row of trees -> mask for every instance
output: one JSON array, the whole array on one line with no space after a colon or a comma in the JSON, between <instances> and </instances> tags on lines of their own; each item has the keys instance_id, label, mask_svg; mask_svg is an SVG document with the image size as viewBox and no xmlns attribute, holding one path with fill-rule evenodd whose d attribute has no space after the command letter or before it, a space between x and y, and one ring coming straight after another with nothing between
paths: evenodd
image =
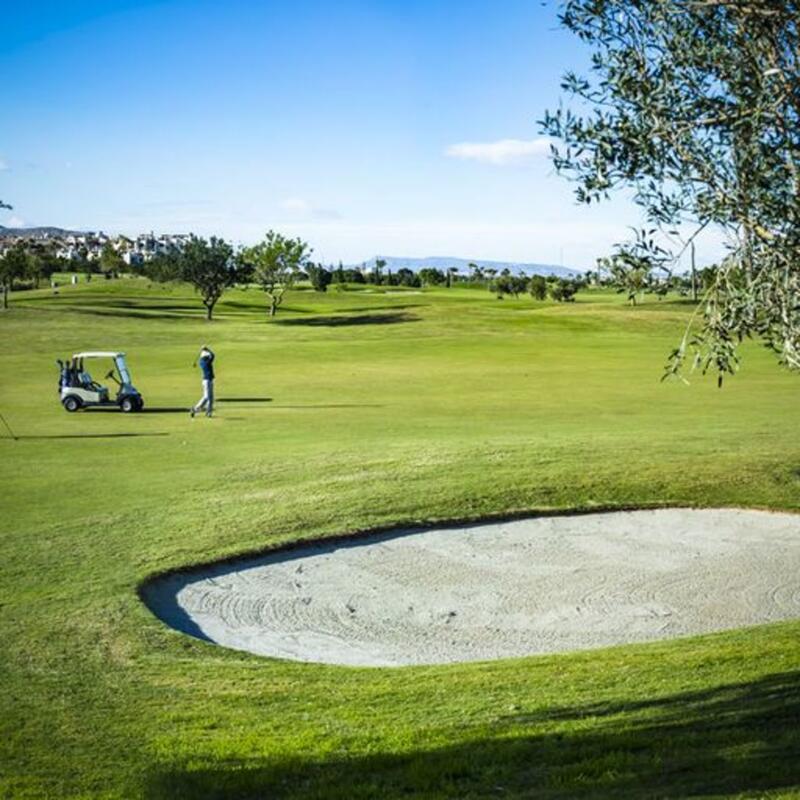
<instances>
[{"instance_id":1,"label":"row of trees","mask_svg":"<svg viewBox=\"0 0 800 800\"><path fill-rule=\"evenodd\" d=\"M3 296L3 307L8 308L8 294L15 286L22 285L38 287L42 280L49 279L54 272L64 269L68 262L56 257L51 247L40 241L32 240L17 242L0 257L0 286Z\"/></svg>"},{"instance_id":2,"label":"row of trees","mask_svg":"<svg viewBox=\"0 0 800 800\"><path fill-rule=\"evenodd\" d=\"M489 289L500 299L507 295L517 297L521 294L529 293L535 300L544 300L548 298L557 302L573 302L576 294L585 284L582 279L567 279L550 276L546 277L539 275L528 277L524 275L513 275L507 271L503 271L507 274L501 274L489 283Z\"/></svg>"},{"instance_id":3,"label":"row of trees","mask_svg":"<svg viewBox=\"0 0 800 800\"><path fill-rule=\"evenodd\" d=\"M101 273L111 278L127 270L141 274L157 282L184 281L190 283L200 294L208 319L212 318L214 308L225 290L236 284L259 283L269 299L269 314L274 315L282 301L284 293L303 272L304 267L310 271L308 260L311 251L307 244L299 239L290 239L270 231L262 242L253 247L237 250L221 238L193 237L182 250L161 255L138 267L127 265L113 246L107 245L96 262L86 259L68 260L55 256L52 242L35 239L20 239L0 257L0 289L3 309L8 308L8 297L11 290L20 286L37 287L43 279L50 279L54 273L79 271L88 274Z\"/></svg>"},{"instance_id":4,"label":"row of trees","mask_svg":"<svg viewBox=\"0 0 800 800\"><path fill-rule=\"evenodd\" d=\"M307 279L315 291L326 292L330 285L362 284L414 287L453 285L456 281L484 286L499 298L529 294L536 300L573 301L577 292L588 285L612 287L625 294L632 306L647 292L663 298L670 290L697 298L698 291L713 286L717 273L716 266L687 275L657 276L635 259L619 255L598 261L598 270L572 279L512 274L509 269L498 270L471 264L469 276L458 275L455 270L424 269L417 273L409 269L385 270L385 261L378 259L373 270L330 267L311 261L312 250L306 242L270 231L259 244L237 250L223 239L193 237L183 250L161 255L140 266L129 267L111 245L104 248L99 259L84 264L55 257L50 243L39 240L19 241L0 258L0 285L5 309L8 305L8 293L16 285L38 286L42 279L49 279L55 272L79 270L114 277L125 271L133 271L157 282L186 281L196 288L206 309L207 318L212 319L215 306L225 291L235 285L257 284L265 293L269 315L274 317L283 301L285 292L299 280Z\"/></svg>"},{"instance_id":5,"label":"row of trees","mask_svg":"<svg viewBox=\"0 0 800 800\"><path fill-rule=\"evenodd\" d=\"M306 275L315 290L326 291L329 286L351 283L409 287L450 286L460 283L485 287L499 298L529 293L537 300L550 299L560 303L574 301L577 292L589 286L610 288L626 295L628 302L634 307L647 293L662 299L671 291L696 300L699 292L712 286L719 267L712 266L683 275L666 270L660 274L634 257L616 254L612 257L599 259L597 269L569 279L550 276L513 274L509 269L483 268L472 262L467 275L458 274L455 269L424 268L417 273L407 268L384 271L385 261L378 259L373 270L348 269L342 266L326 268L321 265L309 264L305 268Z\"/></svg>"},{"instance_id":6,"label":"row of trees","mask_svg":"<svg viewBox=\"0 0 800 800\"><path fill-rule=\"evenodd\" d=\"M260 243L236 250L229 242L217 237L207 239L193 236L182 249L160 255L138 268L141 273L156 282L184 281L192 285L201 297L208 321L212 319L215 306L226 290L237 284L257 284L267 296L269 316L274 316L282 303L286 291L303 275L319 282L319 270L324 268L309 261L312 250L302 239L286 237L274 231L269 231Z\"/></svg>"},{"instance_id":7,"label":"row of trees","mask_svg":"<svg viewBox=\"0 0 800 800\"><path fill-rule=\"evenodd\" d=\"M237 250L223 239L193 237L182 250L160 255L140 266L129 267L111 246L106 246L98 260L82 264L55 257L49 243L38 240L19 241L0 258L0 285L3 295L3 307L7 308L9 291L16 285L38 286L42 279L49 279L54 272L82 270L90 277L95 272L112 278L125 271L132 271L157 282L185 281L196 288L210 320L217 303L227 289L235 285L257 284L265 293L269 315L274 316L281 305L286 291L299 280L307 279L315 291L326 292L330 285L343 286L349 283L412 287L451 286L457 281L484 286L499 298L529 294L536 300L573 301L577 292L588 285L608 286L626 294L633 306L645 292L663 297L669 290L696 294L698 286L711 286L716 273L713 267L689 278L681 277L655 278L650 270L640 268L635 261L628 262L619 258L601 260L597 272L570 279L512 274L509 269L498 270L471 265L469 276L460 276L452 269L425 268L418 273L406 268L385 271L385 261L378 259L373 270L330 267L311 261L312 250L306 242L270 231L259 244Z\"/></svg>"},{"instance_id":8,"label":"row of trees","mask_svg":"<svg viewBox=\"0 0 800 800\"><path fill-rule=\"evenodd\" d=\"M697 295L698 286L711 287L716 275L714 267L688 277L677 276L658 277L649 269L642 267L637 259L619 255L600 260L597 271L573 279L512 274L509 269L498 270L471 264L469 276L458 275L454 269L426 268L417 273L409 269L385 270L386 262L378 258L372 270L324 266L311 260L312 250L306 242L271 231L258 244L236 250L224 239L193 237L182 250L160 255L138 267L129 267L109 244L98 260L81 265L54 256L51 244L37 240L21 240L0 259L0 284L3 296L3 307L7 309L9 292L15 284L37 285L57 271L73 271L82 267L88 274L99 272L111 278L128 269L157 282L184 281L193 285L200 295L208 319L212 319L215 306L226 290L235 285L257 284L265 293L269 315L274 316L281 305L286 291L300 279L308 279L315 291L325 292L332 285L343 286L348 283L414 287L451 286L457 281L484 286L499 298L529 294L536 300L574 301L576 293L587 285L611 286L625 293L632 306L647 292L662 298L671 290Z\"/></svg>"},{"instance_id":9,"label":"row of trees","mask_svg":"<svg viewBox=\"0 0 800 800\"><path fill-rule=\"evenodd\" d=\"M57 256L52 242L40 239L19 239L0 258L0 291L3 297L3 308L8 308L8 297L11 290L20 286L24 286L38 288L43 280L50 280L56 272L84 272L88 276L98 273L113 277L128 268L120 256L109 244L102 252L100 258L95 261L85 259L74 261Z\"/></svg>"},{"instance_id":10,"label":"row of trees","mask_svg":"<svg viewBox=\"0 0 800 800\"><path fill-rule=\"evenodd\" d=\"M236 284L257 284L266 295L268 314L273 317L281 306L286 291L300 279L308 279L314 291L326 292L330 285L343 285L349 283L415 287L444 285L449 286L456 280L455 270L422 269L418 274L404 267L395 272L385 271L386 262L378 258L372 272L346 268L340 263L338 267L327 267L311 260L312 249L299 238L291 239L271 230L259 244L237 250L223 240L215 237L207 240L194 236L182 251L157 257L140 268L143 274L155 281L184 281L193 285L200 295L209 320L213 317L213 309L226 289ZM499 273L495 270L487 271L485 277L487 287L500 298L529 292L535 298L543 300L548 297L558 302L571 301L583 283L579 280L569 280L554 278L515 276L507 269Z\"/></svg>"}]
</instances>

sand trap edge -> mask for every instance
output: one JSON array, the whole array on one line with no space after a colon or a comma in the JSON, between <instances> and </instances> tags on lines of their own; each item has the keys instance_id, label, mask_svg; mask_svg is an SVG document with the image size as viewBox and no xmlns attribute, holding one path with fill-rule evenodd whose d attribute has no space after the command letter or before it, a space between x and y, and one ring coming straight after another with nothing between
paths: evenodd
<instances>
[{"instance_id":1,"label":"sand trap edge","mask_svg":"<svg viewBox=\"0 0 800 800\"><path fill-rule=\"evenodd\" d=\"M599 505L568 508L523 510L479 516L451 517L440 520L435 519L400 521L344 533L303 537L260 548L240 551L218 558L185 564L152 572L136 584L135 590L139 600L153 618L176 634L193 638L236 653L312 667L322 666L352 669L366 669L385 668L378 665L351 665L326 662L296 660L275 655L265 655L235 648L217 642L202 633L194 634L173 626L154 609L148 599L148 594L160 581L181 576L189 577L213 569L232 568L250 561L317 547L331 547L346 545L357 545L360 541L391 534L398 538L430 531L439 531L546 518L558 518L631 512L680 511L712 511L752 512L789 516L800 519L800 510L748 505L717 505L709 506L685 503L676 504L665 503L644 505ZM696 633L661 640L610 644L604 647L554 653L533 653L499 660L567 656L617 647L650 646L702 637L724 635L735 631L775 624L786 624L789 620L774 622L758 622L738 628ZM490 658L467 662L450 662L450 667L457 663L490 663L499 659ZM403 668L425 666L440 666L439 664L419 665L397 665L390 668Z\"/></svg>"}]
</instances>

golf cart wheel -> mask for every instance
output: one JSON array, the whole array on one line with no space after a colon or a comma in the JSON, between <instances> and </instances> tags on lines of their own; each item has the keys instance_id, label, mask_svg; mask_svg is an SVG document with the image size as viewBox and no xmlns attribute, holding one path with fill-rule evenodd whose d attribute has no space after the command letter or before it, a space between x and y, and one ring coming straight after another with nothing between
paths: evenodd
<instances>
[{"instance_id":1,"label":"golf cart wheel","mask_svg":"<svg viewBox=\"0 0 800 800\"><path fill-rule=\"evenodd\" d=\"M62 402L64 407L66 411L71 413L75 412L81 408L81 402L79 398L75 396L67 396Z\"/></svg>"},{"instance_id":2,"label":"golf cart wheel","mask_svg":"<svg viewBox=\"0 0 800 800\"><path fill-rule=\"evenodd\" d=\"M121 400L120 405L121 410L125 413L129 413L137 410L137 403L135 398L131 397L126 397Z\"/></svg>"}]
</instances>

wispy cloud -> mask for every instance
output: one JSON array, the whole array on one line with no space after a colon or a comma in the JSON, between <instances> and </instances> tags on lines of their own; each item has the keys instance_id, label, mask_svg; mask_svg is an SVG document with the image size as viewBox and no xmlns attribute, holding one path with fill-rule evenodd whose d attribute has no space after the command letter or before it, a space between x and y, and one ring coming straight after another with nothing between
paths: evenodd
<instances>
[{"instance_id":1,"label":"wispy cloud","mask_svg":"<svg viewBox=\"0 0 800 800\"><path fill-rule=\"evenodd\" d=\"M7 171L11 168L10 167L7 161L2 158L0 158L0 172Z\"/></svg>"},{"instance_id":2,"label":"wispy cloud","mask_svg":"<svg viewBox=\"0 0 800 800\"><path fill-rule=\"evenodd\" d=\"M16 228L25 227L26 225L26 220L18 216L11 216L6 223L6 227Z\"/></svg>"},{"instance_id":3,"label":"wispy cloud","mask_svg":"<svg viewBox=\"0 0 800 800\"><path fill-rule=\"evenodd\" d=\"M533 158L547 154L550 149L550 140L546 138L538 138L532 140L504 139L492 142L468 142L452 144L446 148L445 153L448 157L477 161L501 166L506 165L523 163Z\"/></svg>"},{"instance_id":4,"label":"wispy cloud","mask_svg":"<svg viewBox=\"0 0 800 800\"><path fill-rule=\"evenodd\" d=\"M294 213L301 214L305 214L310 212L311 208L310 204L301 198L295 197L291 197L283 201L281 205L284 210Z\"/></svg>"},{"instance_id":5,"label":"wispy cloud","mask_svg":"<svg viewBox=\"0 0 800 800\"><path fill-rule=\"evenodd\" d=\"M341 214L334 209L325 208L316 206L299 197L289 197L281 203L282 209L288 212L295 217L324 221L328 221L341 219Z\"/></svg>"}]
</instances>

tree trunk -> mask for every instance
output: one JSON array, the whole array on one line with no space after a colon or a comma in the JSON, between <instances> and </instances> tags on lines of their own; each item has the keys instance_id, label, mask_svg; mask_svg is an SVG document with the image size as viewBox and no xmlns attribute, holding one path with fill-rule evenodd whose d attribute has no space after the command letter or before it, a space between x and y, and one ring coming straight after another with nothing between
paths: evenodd
<instances>
[{"instance_id":1,"label":"tree trunk","mask_svg":"<svg viewBox=\"0 0 800 800\"><path fill-rule=\"evenodd\" d=\"M9 289L7 284L3 284L2 288L3 298L3 309L6 310L8 309L8 297Z\"/></svg>"},{"instance_id":2,"label":"tree trunk","mask_svg":"<svg viewBox=\"0 0 800 800\"><path fill-rule=\"evenodd\" d=\"M694 302L697 302L698 298L695 253L695 244L692 240L691 247L691 276L692 298Z\"/></svg>"},{"instance_id":3,"label":"tree trunk","mask_svg":"<svg viewBox=\"0 0 800 800\"><path fill-rule=\"evenodd\" d=\"M275 317L277 310L277 302L275 298L271 298L269 310L269 317Z\"/></svg>"},{"instance_id":4,"label":"tree trunk","mask_svg":"<svg viewBox=\"0 0 800 800\"><path fill-rule=\"evenodd\" d=\"M213 310L214 304L212 303L206 303L206 321L212 321Z\"/></svg>"}]
</instances>

